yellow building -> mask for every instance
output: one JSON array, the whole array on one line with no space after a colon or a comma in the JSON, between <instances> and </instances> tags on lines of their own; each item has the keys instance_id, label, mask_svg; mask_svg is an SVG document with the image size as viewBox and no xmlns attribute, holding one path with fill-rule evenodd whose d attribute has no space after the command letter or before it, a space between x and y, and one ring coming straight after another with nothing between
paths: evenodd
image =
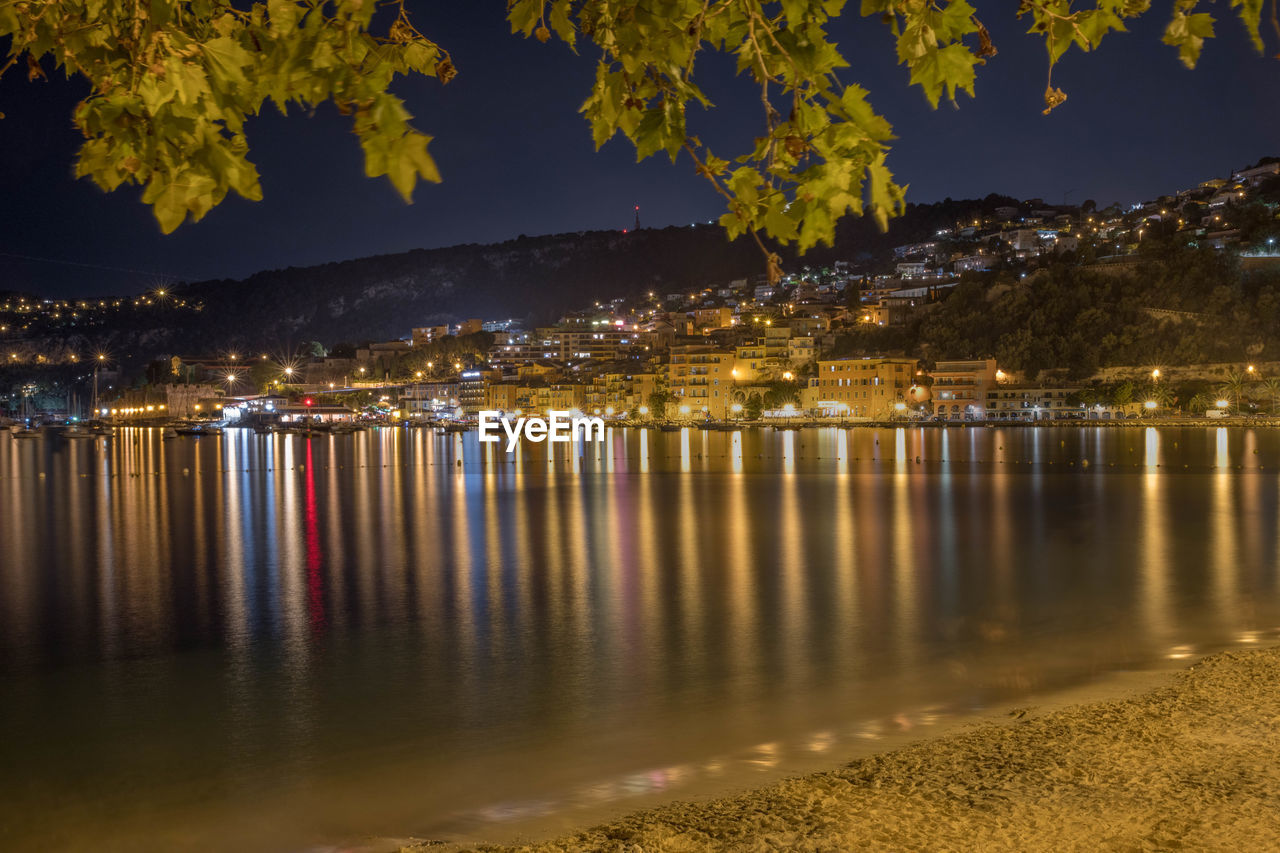
<instances>
[{"instance_id":1,"label":"yellow building","mask_svg":"<svg viewBox=\"0 0 1280 853\"><path fill-rule=\"evenodd\" d=\"M730 327L733 323L733 309L729 307L715 307L711 308L697 308L687 313L692 320L695 327L709 329Z\"/></svg>"},{"instance_id":2,"label":"yellow building","mask_svg":"<svg viewBox=\"0 0 1280 853\"><path fill-rule=\"evenodd\" d=\"M877 420L887 419L899 413L895 404L908 402L908 393L915 384L916 360L908 358L848 358L832 360L819 360L817 373L802 393L802 406L824 416L858 418Z\"/></svg>"},{"instance_id":3,"label":"yellow building","mask_svg":"<svg viewBox=\"0 0 1280 853\"><path fill-rule=\"evenodd\" d=\"M656 391L658 376L654 373L608 373L597 377L588 391L584 411L595 415L597 408L600 413L608 416L637 413L641 406L647 407L650 395Z\"/></svg>"},{"instance_id":4,"label":"yellow building","mask_svg":"<svg viewBox=\"0 0 1280 853\"><path fill-rule=\"evenodd\" d=\"M735 354L731 351L701 346L676 346L670 350L670 362L667 366L668 391L674 396L674 408L676 416L682 418L725 418L732 401L731 397L735 382Z\"/></svg>"},{"instance_id":5,"label":"yellow building","mask_svg":"<svg viewBox=\"0 0 1280 853\"><path fill-rule=\"evenodd\" d=\"M499 382L485 386L485 409L510 412L519 408L518 397L518 385L512 382Z\"/></svg>"},{"instance_id":6,"label":"yellow building","mask_svg":"<svg viewBox=\"0 0 1280 853\"><path fill-rule=\"evenodd\" d=\"M518 408L527 413L545 414L551 411L570 411L582 409L590 386L570 384L536 385L535 386L523 385L518 386L517 398Z\"/></svg>"}]
</instances>

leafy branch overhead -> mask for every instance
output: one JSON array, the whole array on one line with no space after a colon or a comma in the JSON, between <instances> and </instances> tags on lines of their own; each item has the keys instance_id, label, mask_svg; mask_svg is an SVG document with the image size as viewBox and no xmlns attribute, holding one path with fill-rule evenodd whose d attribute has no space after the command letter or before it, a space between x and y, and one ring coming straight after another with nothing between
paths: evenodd
<instances>
[{"instance_id":1,"label":"leafy branch overhead","mask_svg":"<svg viewBox=\"0 0 1280 853\"><path fill-rule=\"evenodd\" d=\"M16 0L0 0L0 37L11 36L7 68L25 54L31 77L41 74L41 60L88 79L93 91L75 108L74 123L86 138L76 164L76 176L87 176L106 191L127 184L140 185L164 232L172 232L189 215L198 221L231 190L254 201L262 197L257 168L249 161L245 122L270 100L283 112L291 103L308 109L330 100L353 118L353 128L363 148L368 176L386 175L407 200L418 178L439 181L438 169L426 149L431 138L412 128L403 102L387 90L395 75L417 72L447 81L453 73L448 54L415 30L402 8L384 37L370 34L375 1L268 0L244 10L225 0Z\"/></svg>"},{"instance_id":2,"label":"leafy branch overhead","mask_svg":"<svg viewBox=\"0 0 1280 853\"><path fill-rule=\"evenodd\" d=\"M271 101L283 112L292 104L309 110L330 100L351 117L369 176L385 175L407 201L419 179L441 180L424 133L414 128L403 102L388 90L396 77L417 72L447 83L456 73L448 52L417 30L401 0L270 0L252 3L206 0L0 0L0 38L10 38L0 75L22 62L31 80L44 76L46 64L88 79L92 92L76 108L74 121L85 137L75 170L107 190L138 184L166 233L188 218L199 220L230 191L255 200L262 196L258 173L248 156L245 122ZM597 147L620 133L635 146L639 160L663 151L674 161L685 155L726 200L721 222L731 235L750 234L770 258L764 237L805 248L833 239L835 222L847 213L872 215L882 227L903 209L905 195L886 165L893 130L871 105L866 89L839 79L848 64L827 32L831 21L845 11L846 0L507 0L511 31L546 42L554 35L576 51L589 45L600 53L593 84L582 108ZM919 87L931 105L975 92L976 69L998 51L968 0L861 0L861 15L886 24L911 85ZM1021 0L1015 14L1046 42L1050 75L1045 94L1046 113L1067 98L1052 82L1052 68L1072 46L1086 52L1150 8L1150 0L1096 0L1089 6L1066 0ZM704 51L733 56L739 74L760 92L761 134L737 152L713 152L689 126L689 106L710 110L714 104L695 80L697 60ZM1204 0L1176 0L1163 38L1190 68L1216 24ZM1260 52L1265 0L1228 0ZM1270 24L1280 38L1273 0Z\"/></svg>"}]
</instances>

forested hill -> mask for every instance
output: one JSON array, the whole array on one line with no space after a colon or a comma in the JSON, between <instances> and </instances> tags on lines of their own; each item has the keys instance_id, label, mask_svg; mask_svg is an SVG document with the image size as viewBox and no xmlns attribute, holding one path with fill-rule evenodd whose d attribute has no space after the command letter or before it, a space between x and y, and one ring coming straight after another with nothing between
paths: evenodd
<instances>
[{"instance_id":1,"label":"forested hill","mask_svg":"<svg viewBox=\"0 0 1280 853\"><path fill-rule=\"evenodd\" d=\"M696 289L762 274L766 266L759 248L747 237L730 242L718 225L623 231L606 231L519 238L495 245L465 245L359 259L316 266L262 272L240 281L211 281L182 286L189 299L206 305L190 334L210 347L236 340L250 347L311 339L327 342L393 338L407 335L411 327L471 317L551 321L565 312L589 307L593 301L636 296L652 290L662 293ZM893 245L923 238L961 215L1012 202L1008 197L992 196L985 200L913 206L882 235L870 220L850 218L840 224L836 246L815 249L802 258L781 250L785 267L842 260L885 258Z\"/></svg>"},{"instance_id":2,"label":"forested hill","mask_svg":"<svg viewBox=\"0 0 1280 853\"><path fill-rule=\"evenodd\" d=\"M728 241L720 228L705 226L620 232L593 232L518 239L495 245L465 245L258 273L244 280L203 282L182 288L189 300L203 302L199 331L217 341L240 337L248 344L281 340L356 341L402 337L413 327L474 317L553 320L564 312L587 308L594 301L641 294L648 290L671 292L754 275L765 268L760 251L749 240Z\"/></svg>"},{"instance_id":3,"label":"forested hill","mask_svg":"<svg viewBox=\"0 0 1280 853\"><path fill-rule=\"evenodd\" d=\"M86 346L133 353L136 358L234 348L282 351L309 341L355 343L406 337L412 328L474 317L548 323L565 313L620 297L687 291L761 275L767 267L762 252L749 237L730 242L718 224L623 231L602 231L519 238L493 245L471 244L261 272L242 280L219 280L178 284L169 290L187 306L202 305L201 310L127 310L77 324L74 333ZM965 216L991 212L997 205L1018 204L1011 198L993 195L981 200L913 205L882 234L871 220L848 217L839 223L835 247L818 247L801 258L779 248L785 270L849 259L865 267L889 259L894 245L922 240ZM69 330L49 328L31 336L64 342Z\"/></svg>"}]
</instances>

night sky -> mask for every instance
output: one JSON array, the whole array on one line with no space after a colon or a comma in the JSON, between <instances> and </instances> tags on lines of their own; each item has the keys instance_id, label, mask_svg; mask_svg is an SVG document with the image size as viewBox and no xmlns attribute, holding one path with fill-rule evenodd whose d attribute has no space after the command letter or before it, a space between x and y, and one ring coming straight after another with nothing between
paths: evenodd
<instances>
[{"instance_id":1,"label":"night sky","mask_svg":"<svg viewBox=\"0 0 1280 853\"><path fill-rule=\"evenodd\" d=\"M417 26L450 50L460 75L446 87L424 78L398 85L421 130L436 137L431 149L445 178L441 185L419 185L413 205L405 205L385 179L367 179L349 121L330 107L283 117L272 108L249 125L251 155L262 175L265 200L255 204L231 197L202 221L164 237L135 189L108 194L70 176L79 138L69 120L84 85L58 79L31 84L15 69L0 84L0 193L5 205L0 238L0 287L58 296L128 293L171 281L244 276L255 271L450 244L494 242L517 236L630 226L632 204L640 204L644 226L686 224L719 216L722 202L683 160L674 167L664 156L636 165L631 145L619 137L594 153L587 124L576 112L593 79L594 52L576 56L555 40L545 45L508 34L503 2L417 3ZM1187 72L1160 39L1168 11L1158 8L1090 56L1071 51L1055 71L1054 83L1068 92L1069 100L1047 117L1041 114L1045 77L1044 47L1001 3L987 3L984 17L1000 53L979 70L976 101L961 95L958 111L945 103L934 112L895 61L890 33L875 20L861 19L853 2L832 32L852 66L841 77L865 86L900 138L888 161L915 203L999 193L1057 201L1127 202L1156 196L1280 153L1280 62L1255 55L1237 21L1218 3L1219 37L1207 45L1198 70ZM691 113L690 129L725 155L741 153L760 130L757 94L745 79L733 80L729 61L704 61L699 79L719 106L713 113ZM14 254L62 263L17 259Z\"/></svg>"}]
</instances>

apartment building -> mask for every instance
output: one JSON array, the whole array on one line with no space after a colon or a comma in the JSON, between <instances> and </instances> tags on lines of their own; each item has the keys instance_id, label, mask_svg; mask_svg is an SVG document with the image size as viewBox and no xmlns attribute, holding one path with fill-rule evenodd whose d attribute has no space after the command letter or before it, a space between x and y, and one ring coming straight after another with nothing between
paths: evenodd
<instances>
[{"instance_id":1,"label":"apartment building","mask_svg":"<svg viewBox=\"0 0 1280 853\"><path fill-rule=\"evenodd\" d=\"M681 345L673 347L670 352L670 362L667 366L668 391L673 395L676 413L681 417L709 417L722 420L728 412L735 383L735 352L700 346Z\"/></svg>"},{"instance_id":2,"label":"apartment building","mask_svg":"<svg viewBox=\"0 0 1280 853\"><path fill-rule=\"evenodd\" d=\"M891 417L898 411L897 404L906 404L910 390L915 384L916 360L910 358L868 357L827 360L819 360L817 373L802 392L802 406L823 416L881 420Z\"/></svg>"},{"instance_id":3,"label":"apartment building","mask_svg":"<svg viewBox=\"0 0 1280 853\"><path fill-rule=\"evenodd\" d=\"M995 358L963 361L939 361L931 374L933 382L931 392L935 415L944 420L986 420L988 393L1003 375L997 367Z\"/></svg>"}]
</instances>

